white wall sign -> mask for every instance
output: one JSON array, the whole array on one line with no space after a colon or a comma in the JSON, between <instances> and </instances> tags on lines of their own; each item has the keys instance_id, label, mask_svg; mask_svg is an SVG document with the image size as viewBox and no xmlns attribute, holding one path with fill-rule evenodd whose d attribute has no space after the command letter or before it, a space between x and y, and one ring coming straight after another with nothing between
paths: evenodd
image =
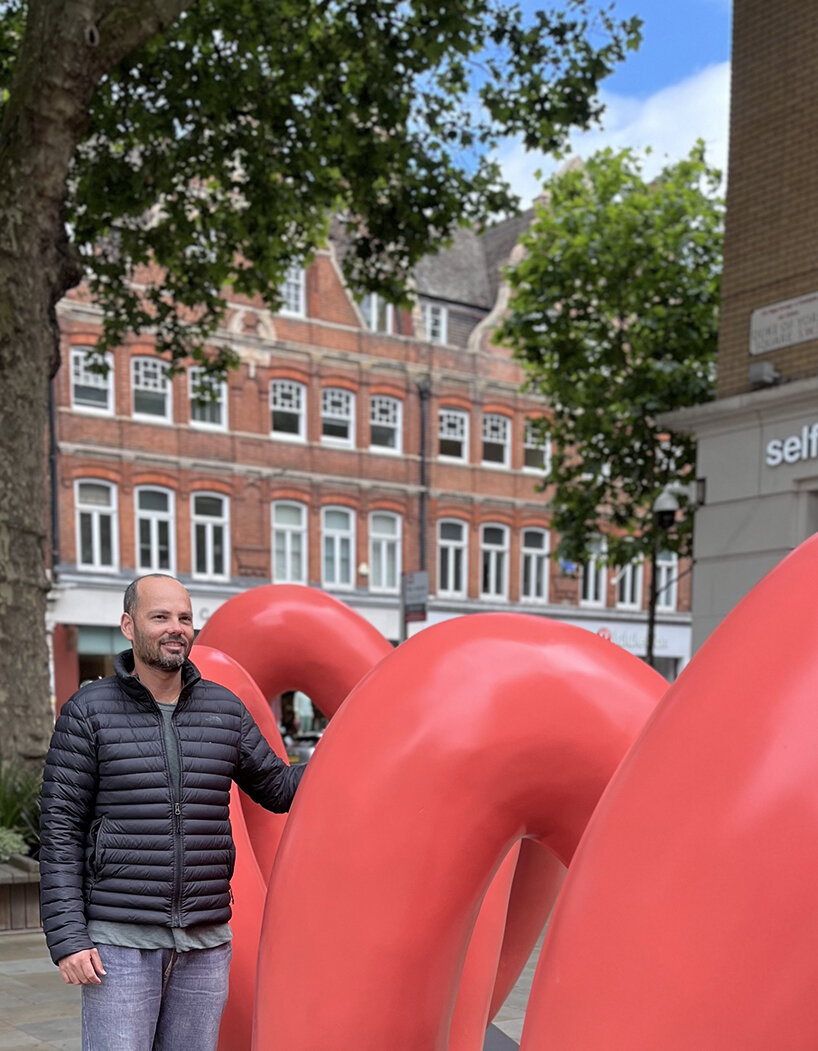
<instances>
[{"instance_id":1,"label":"white wall sign","mask_svg":"<svg viewBox=\"0 0 818 1051\"><path fill-rule=\"evenodd\" d=\"M784 463L793 464L803 460L818 458L818 422L810 425L804 425L799 432L784 438L773 438L767 444L765 450L765 462L768 467L774 468Z\"/></svg>"},{"instance_id":2,"label":"white wall sign","mask_svg":"<svg viewBox=\"0 0 818 1051\"><path fill-rule=\"evenodd\" d=\"M760 354L807 341L818 339L818 292L809 294L763 307L752 312L750 324L750 354Z\"/></svg>"}]
</instances>

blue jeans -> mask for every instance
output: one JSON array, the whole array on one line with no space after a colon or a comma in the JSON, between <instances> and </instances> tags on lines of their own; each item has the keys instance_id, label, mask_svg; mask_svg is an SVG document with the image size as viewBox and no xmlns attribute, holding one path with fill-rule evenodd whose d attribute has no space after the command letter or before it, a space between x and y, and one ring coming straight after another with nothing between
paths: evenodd
<instances>
[{"instance_id":1,"label":"blue jeans","mask_svg":"<svg viewBox=\"0 0 818 1051\"><path fill-rule=\"evenodd\" d=\"M101 944L97 946L106 974L101 977L101 984L82 986L82 1051L216 1051L221 1016L227 999L231 946L230 942L214 948L178 952L173 949L138 949Z\"/></svg>"}]
</instances>

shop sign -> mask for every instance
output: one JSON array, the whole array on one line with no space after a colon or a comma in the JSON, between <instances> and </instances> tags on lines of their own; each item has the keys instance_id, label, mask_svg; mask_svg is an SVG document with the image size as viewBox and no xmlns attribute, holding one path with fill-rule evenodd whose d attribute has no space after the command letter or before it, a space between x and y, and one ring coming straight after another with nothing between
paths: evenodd
<instances>
[{"instance_id":1,"label":"shop sign","mask_svg":"<svg viewBox=\"0 0 818 1051\"><path fill-rule=\"evenodd\" d=\"M774 468L784 463L793 464L803 460L818 458L818 423L802 426L800 431L785 438L773 438L767 444L765 450L765 462L768 467Z\"/></svg>"},{"instance_id":2,"label":"shop sign","mask_svg":"<svg viewBox=\"0 0 818 1051\"><path fill-rule=\"evenodd\" d=\"M402 602L405 622L420 621L426 621L427 615L428 595L429 591L428 582L428 572L423 571L403 573L401 578L402 588Z\"/></svg>"},{"instance_id":3,"label":"shop sign","mask_svg":"<svg viewBox=\"0 0 818 1051\"><path fill-rule=\"evenodd\" d=\"M807 341L818 339L818 292L816 292L759 308L752 312L750 323L750 355L760 354Z\"/></svg>"},{"instance_id":4,"label":"shop sign","mask_svg":"<svg viewBox=\"0 0 818 1051\"><path fill-rule=\"evenodd\" d=\"M637 655L641 655L646 652L647 634L646 629L623 626L607 625L602 625L595 630L597 635ZM658 632L654 639L654 651L660 651L668 648L668 640Z\"/></svg>"}]
</instances>

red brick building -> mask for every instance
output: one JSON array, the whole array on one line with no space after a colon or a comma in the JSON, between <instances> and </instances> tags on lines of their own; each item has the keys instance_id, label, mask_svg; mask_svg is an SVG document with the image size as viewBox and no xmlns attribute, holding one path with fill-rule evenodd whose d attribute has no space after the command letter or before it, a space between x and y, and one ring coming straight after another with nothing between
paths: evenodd
<instances>
[{"instance_id":1,"label":"red brick building","mask_svg":"<svg viewBox=\"0 0 818 1051\"><path fill-rule=\"evenodd\" d=\"M231 297L224 327L212 339L237 351L241 365L209 401L199 396L195 366L169 380L147 334L130 339L112 355L107 377L89 371L84 353L98 338L100 315L79 293L59 304L63 365L54 383L53 591L50 612L57 698L68 696L80 679L106 673L123 640L118 631L123 587L140 572L165 571L178 575L191 591L197 625L236 591L272 581L319 586L349 604L395 642L401 638L400 574L427 569L429 576L428 624L467 612L510 609L573 620L639 653L644 653L646 580L638 565L619 572L592 564L582 572L552 562L547 495L537 490L547 451L531 434L526 420L543 412L541 403L520 391L522 374L508 352L491 344L492 321L503 308L500 271L521 232L519 219L479 235L464 230L449 250L417 267L414 309L397 311L374 296L356 304L344 285L332 243L305 271L293 267L283 290L285 306L273 316L257 302ZM672 676L689 656L689 579L670 558L662 566L657 647L663 671Z\"/></svg>"}]
</instances>

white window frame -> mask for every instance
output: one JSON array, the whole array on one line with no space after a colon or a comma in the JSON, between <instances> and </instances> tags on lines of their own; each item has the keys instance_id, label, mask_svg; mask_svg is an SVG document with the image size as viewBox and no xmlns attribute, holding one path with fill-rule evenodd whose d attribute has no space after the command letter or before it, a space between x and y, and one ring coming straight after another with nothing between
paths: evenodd
<instances>
[{"instance_id":1,"label":"white window frame","mask_svg":"<svg viewBox=\"0 0 818 1051\"><path fill-rule=\"evenodd\" d=\"M369 514L369 586L371 591L379 593L397 593L400 587L402 563L402 534L403 520L400 514L383 510L374 510ZM379 519L389 519L394 525L394 532L379 531ZM390 564L393 572L390 580Z\"/></svg>"},{"instance_id":2,"label":"white window frame","mask_svg":"<svg viewBox=\"0 0 818 1051\"><path fill-rule=\"evenodd\" d=\"M353 590L356 580L356 514L351 508L341 505L328 505L321 508L321 571L323 587L339 590ZM331 512L342 512L348 517L349 529L331 528L327 525L327 518ZM346 555L349 566L349 580L343 579L340 572L344 559L344 545L348 548ZM332 563L337 571L331 579L328 572L329 561L327 548L328 544L332 546Z\"/></svg>"},{"instance_id":3,"label":"white window frame","mask_svg":"<svg viewBox=\"0 0 818 1051\"><path fill-rule=\"evenodd\" d=\"M269 391L270 413L270 434L272 438L282 441L304 442L306 438L306 422L307 388L303 382L281 377L271 379ZM274 429L273 425L274 421L273 414L277 411L291 413L298 419L298 433L293 433ZM276 404L278 394L285 391L294 396L297 394L298 404L295 408L285 403Z\"/></svg>"},{"instance_id":4,"label":"white window frame","mask_svg":"<svg viewBox=\"0 0 818 1051\"><path fill-rule=\"evenodd\" d=\"M393 455L402 453L402 426L403 404L401 399L389 395L379 394L372 394L370 398L370 413L369 417L370 435L370 450ZM394 445L389 445L373 442L373 429L378 427L390 430L394 436Z\"/></svg>"},{"instance_id":5,"label":"white window frame","mask_svg":"<svg viewBox=\"0 0 818 1051\"><path fill-rule=\"evenodd\" d=\"M507 601L509 592L509 561L510 553L509 538L510 532L508 526L497 522L487 522L480 525L480 594L481 598L497 601ZM489 541L487 534L489 530L499 530L502 538L501 542Z\"/></svg>"},{"instance_id":6,"label":"white window frame","mask_svg":"<svg viewBox=\"0 0 818 1051\"><path fill-rule=\"evenodd\" d=\"M528 526L522 528L521 543L521 602L540 604L547 604L549 597L550 573L550 532L542 527ZM527 534L536 534L542 538L542 546L527 546ZM543 594L537 594L538 589Z\"/></svg>"},{"instance_id":7,"label":"white window frame","mask_svg":"<svg viewBox=\"0 0 818 1051\"><path fill-rule=\"evenodd\" d=\"M230 498L224 494L216 491L196 490L191 495L191 575L194 579L205 580L230 580L232 556L230 541ZM219 499L223 510L220 516L203 515L196 511L196 500L200 497L207 497ZM215 528L222 528L223 535L224 568L222 573L214 570L214 551L213 536ZM197 539L197 528L200 524L206 528L206 557L207 567L203 572L197 568L199 550Z\"/></svg>"},{"instance_id":8,"label":"white window frame","mask_svg":"<svg viewBox=\"0 0 818 1051\"><path fill-rule=\"evenodd\" d=\"M109 416L114 414L114 359L110 352L105 353L104 360L108 370L105 375L89 371L84 360L91 354L88 347L79 346L70 348L70 379L72 408L78 412ZM105 405L85 404L77 400L77 387L84 387L105 391Z\"/></svg>"},{"instance_id":9,"label":"white window frame","mask_svg":"<svg viewBox=\"0 0 818 1051\"><path fill-rule=\"evenodd\" d=\"M272 579L274 583L288 583L307 584L309 547L308 540L308 509L306 504L293 500L275 500L271 506L271 530L272 536L271 559ZM276 522L276 511L279 508L298 509L302 521L297 525ZM278 558L277 542L278 537L282 537L285 568L284 575L277 573ZM301 572L297 573L292 570L295 546L300 546Z\"/></svg>"},{"instance_id":10,"label":"white window frame","mask_svg":"<svg viewBox=\"0 0 818 1051\"><path fill-rule=\"evenodd\" d=\"M509 416L499 413L484 413L482 420L482 441L481 462L484 467L508 469L510 464L511 426L512 421ZM503 460L486 459L486 443L502 446L503 454Z\"/></svg>"},{"instance_id":11,"label":"white window frame","mask_svg":"<svg viewBox=\"0 0 818 1051\"><path fill-rule=\"evenodd\" d=\"M279 288L282 299L282 303L278 313L283 316L306 317L306 271L301 263L294 262L289 265L283 281Z\"/></svg>"},{"instance_id":12,"label":"white window frame","mask_svg":"<svg viewBox=\"0 0 818 1051\"><path fill-rule=\"evenodd\" d=\"M448 341L448 310L445 305L423 300L421 304L421 311L423 320L425 337L427 342L439 345L446 345Z\"/></svg>"},{"instance_id":13,"label":"white window frame","mask_svg":"<svg viewBox=\"0 0 818 1051\"><path fill-rule=\"evenodd\" d=\"M330 445L351 448L355 447L355 406L356 400L354 392L342 387L325 386L321 390L321 442ZM338 423L339 421L347 425L347 438L324 434L324 428L325 422ZM333 400L346 402L346 411L336 411L332 405L328 410L327 402Z\"/></svg>"},{"instance_id":14,"label":"white window frame","mask_svg":"<svg viewBox=\"0 0 818 1051\"><path fill-rule=\"evenodd\" d=\"M616 608L624 609L641 610L643 603L642 599L643 589L643 560L639 558L620 567L614 581L616 588Z\"/></svg>"},{"instance_id":15,"label":"white window frame","mask_svg":"<svg viewBox=\"0 0 818 1051\"><path fill-rule=\"evenodd\" d=\"M443 598L465 598L468 590L468 560L469 530L467 521L456 518L443 518L438 521L437 539L438 543L438 556L437 560L438 584L437 595ZM458 525L461 529L461 539L457 541L442 536L443 525ZM456 552L460 552L460 571L462 579L460 588L449 586L453 581L456 586L457 562ZM443 563L443 552L447 551L447 580L444 580Z\"/></svg>"},{"instance_id":16,"label":"white window frame","mask_svg":"<svg viewBox=\"0 0 818 1051\"><path fill-rule=\"evenodd\" d=\"M450 462L465 463L469 462L469 440L470 414L465 410L455 407L441 406L438 411L438 458L443 461ZM441 444L444 440L462 442L462 455L458 456L447 453L441 452ZM462 434L456 433L458 429L462 430ZM457 420L458 426L452 426Z\"/></svg>"},{"instance_id":17,"label":"white window frame","mask_svg":"<svg viewBox=\"0 0 818 1051\"><path fill-rule=\"evenodd\" d=\"M366 327L371 331L386 334L395 334L395 311L394 306L377 293L368 293L359 301L359 307Z\"/></svg>"},{"instance_id":18,"label":"white window frame","mask_svg":"<svg viewBox=\"0 0 818 1051\"><path fill-rule=\"evenodd\" d=\"M176 535L175 493L166 487L154 485L140 485L134 490L135 544L135 563L138 573L160 572L175 575L176 569L175 539ZM167 497L167 511L142 510L139 505L141 495L147 492L159 493ZM141 523L144 521L148 522L150 533L150 564L144 565L141 561ZM159 529L162 522L167 524L168 534L168 565L161 565L158 555L159 547Z\"/></svg>"},{"instance_id":19,"label":"white window frame","mask_svg":"<svg viewBox=\"0 0 818 1051\"><path fill-rule=\"evenodd\" d=\"M172 423L173 417L173 395L171 378L167 375L168 364L159 357L142 355L131 357L131 393L132 415L134 419L159 423ZM137 382L137 374L143 370L156 373L156 378L151 380L151 384L155 384L161 371L164 370L164 414L137 411L136 406L136 399L137 391L143 390L153 394L161 389L158 385L146 386Z\"/></svg>"},{"instance_id":20,"label":"white window frame","mask_svg":"<svg viewBox=\"0 0 818 1051\"><path fill-rule=\"evenodd\" d=\"M548 473L551 468L551 457L550 440L548 436L540 437L531 420L527 418L524 429L523 460L523 470L528 473L540 475ZM535 451L542 454L542 466L529 465L526 461L528 451Z\"/></svg>"},{"instance_id":21,"label":"white window frame","mask_svg":"<svg viewBox=\"0 0 818 1051\"><path fill-rule=\"evenodd\" d=\"M591 543L587 561L581 565L580 582L580 606L604 608L607 603L607 568L603 560L605 555L606 547L603 539L599 538Z\"/></svg>"},{"instance_id":22,"label":"white window frame","mask_svg":"<svg viewBox=\"0 0 818 1051\"><path fill-rule=\"evenodd\" d=\"M201 382L205 372L203 366L190 366L188 370L189 416L190 425L196 429L224 431L228 429L228 389L226 381L222 380L209 384L206 378ZM194 414L198 408L218 406L219 410L220 421L216 422L196 418ZM217 392L217 396L214 400L206 399L202 402L196 399L196 389L200 384L204 390L210 387Z\"/></svg>"},{"instance_id":23,"label":"white window frame","mask_svg":"<svg viewBox=\"0 0 818 1051\"><path fill-rule=\"evenodd\" d=\"M678 602L678 556L675 552L662 551L657 555L656 564L657 577L656 586L656 609L666 612L673 612L677 610Z\"/></svg>"},{"instance_id":24,"label":"white window frame","mask_svg":"<svg viewBox=\"0 0 818 1051\"><path fill-rule=\"evenodd\" d=\"M117 572L119 564L118 508L118 489L116 485L103 479L88 477L75 480L74 490L75 506L76 563L78 568L107 573ZM82 485L99 485L107 489L110 497L110 502L108 506L93 503L83 504L80 496ZM83 515L90 516L92 556L91 561L82 561L82 519ZM101 560L101 520L104 516L110 519L110 544L111 560L108 564Z\"/></svg>"}]
</instances>

